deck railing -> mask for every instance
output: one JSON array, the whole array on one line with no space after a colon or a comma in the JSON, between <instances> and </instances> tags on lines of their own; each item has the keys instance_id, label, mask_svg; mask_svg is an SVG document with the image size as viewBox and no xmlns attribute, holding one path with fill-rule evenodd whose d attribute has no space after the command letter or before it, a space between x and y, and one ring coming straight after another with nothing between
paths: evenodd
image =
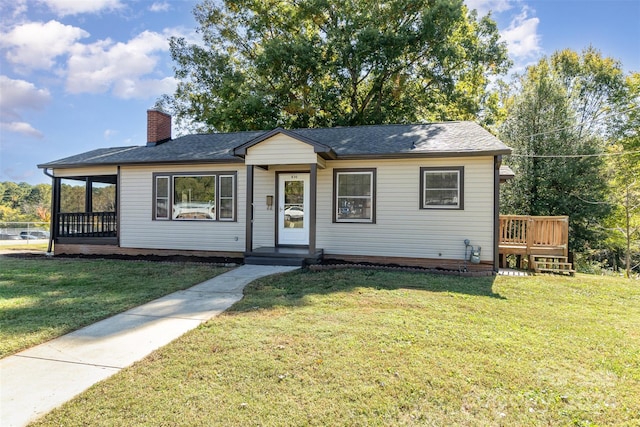
<instances>
[{"instance_id":1,"label":"deck railing","mask_svg":"<svg viewBox=\"0 0 640 427\"><path fill-rule=\"evenodd\" d=\"M85 212L83 213L57 213L57 220L56 237L66 237L70 238L77 237L117 237L117 223L116 212Z\"/></svg>"},{"instance_id":2,"label":"deck railing","mask_svg":"<svg viewBox=\"0 0 640 427\"><path fill-rule=\"evenodd\" d=\"M500 252L510 253L509 249L522 249L523 253L530 254L536 251L545 249L561 251L564 256L568 256L568 216L537 216L515 215L500 215L500 234L499 247L506 249Z\"/></svg>"}]
</instances>

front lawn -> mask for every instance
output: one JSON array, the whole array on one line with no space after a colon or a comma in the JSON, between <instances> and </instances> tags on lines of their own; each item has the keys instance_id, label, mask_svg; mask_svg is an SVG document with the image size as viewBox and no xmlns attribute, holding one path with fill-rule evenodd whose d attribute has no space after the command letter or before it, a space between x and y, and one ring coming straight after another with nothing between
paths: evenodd
<instances>
[{"instance_id":1,"label":"front lawn","mask_svg":"<svg viewBox=\"0 0 640 427\"><path fill-rule=\"evenodd\" d=\"M636 281L580 275L574 278L545 276L529 277L465 278L398 272L342 270L319 272L298 272L265 278L248 286L244 299L224 313L120 373L94 387L39 421L36 425L95 426L131 425L142 426L304 426L387 426L410 425L442 426L539 425L640 425L640 284Z\"/></svg>"},{"instance_id":2,"label":"front lawn","mask_svg":"<svg viewBox=\"0 0 640 427\"><path fill-rule=\"evenodd\" d=\"M56 337L172 292L190 287L228 270L204 264L186 263L162 263L104 260L55 259L35 258L19 258L0 256L0 358Z\"/></svg>"}]
</instances>

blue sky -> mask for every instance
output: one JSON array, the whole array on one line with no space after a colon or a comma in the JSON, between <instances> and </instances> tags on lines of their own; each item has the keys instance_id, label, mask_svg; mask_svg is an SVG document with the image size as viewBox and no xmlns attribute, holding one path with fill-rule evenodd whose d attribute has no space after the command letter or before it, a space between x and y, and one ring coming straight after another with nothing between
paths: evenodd
<instances>
[{"instance_id":1,"label":"blue sky","mask_svg":"<svg viewBox=\"0 0 640 427\"><path fill-rule=\"evenodd\" d=\"M182 36L196 41L195 24L191 11L197 1L183 0L0 0L0 181L25 181L33 184L50 181L35 165L101 147L146 144L146 111L162 93L172 93L175 86L167 39L171 36ZM485 13L491 10L515 64L514 72L559 49L570 48L580 52L591 44L605 55L621 60L625 72L640 71L640 0L466 0L467 5Z\"/></svg>"}]
</instances>

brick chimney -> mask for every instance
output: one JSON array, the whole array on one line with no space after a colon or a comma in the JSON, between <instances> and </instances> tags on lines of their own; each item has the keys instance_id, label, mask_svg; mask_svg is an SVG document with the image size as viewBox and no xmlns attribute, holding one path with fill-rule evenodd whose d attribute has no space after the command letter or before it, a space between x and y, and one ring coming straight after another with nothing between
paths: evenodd
<instances>
[{"instance_id":1,"label":"brick chimney","mask_svg":"<svg viewBox=\"0 0 640 427\"><path fill-rule=\"evenodd\" d=\"M165 142L171 139L171 115L165 113L157 110L149 109L151 110L147 110L147 146L154 146Z\"/></svg>"}]
</instances>

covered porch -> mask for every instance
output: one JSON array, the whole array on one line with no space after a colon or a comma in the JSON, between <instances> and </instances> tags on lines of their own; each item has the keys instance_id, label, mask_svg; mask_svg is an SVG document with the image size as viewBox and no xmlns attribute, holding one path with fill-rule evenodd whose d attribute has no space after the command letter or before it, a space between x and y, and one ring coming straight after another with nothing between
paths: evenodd
<instances>
[{"instance_id":1,"label":"covered porch","mask_svg":"<svg viewBox=\"0 0 640 427\"><path fill-rule=\"evenodd\" d=\"M300 266L319 263L323 256L323 250L317 247L317 212L318 170L326 168L326 161L335 158L335 154L329 147L301 137L283 129L277 129L234 149L234 154L244 159L246 166L246 207L245 250L244 255L246 264L278 265L296 265Z\"/></svg>"},{"instance_id":2,"label":"covered porch","mask_svg":"<svg viewBox=\"0 0 640 427\"><path fill-rule=\"evenodd\" d=\"M117 184L117 175L93 175L91 176L54 177L52 189L52 221L51 232L53 241L58 244L118 245Z\"/></svg>"}]
</instances>

